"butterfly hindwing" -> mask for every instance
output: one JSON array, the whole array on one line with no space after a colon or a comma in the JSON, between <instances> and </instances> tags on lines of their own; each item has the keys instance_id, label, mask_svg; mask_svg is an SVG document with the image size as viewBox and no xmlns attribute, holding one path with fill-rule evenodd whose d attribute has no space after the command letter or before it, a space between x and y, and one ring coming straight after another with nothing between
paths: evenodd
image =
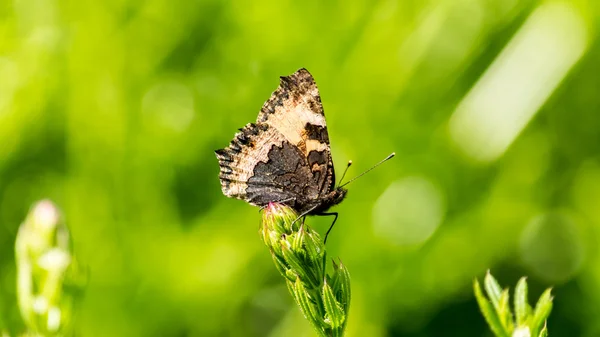
<instances>
[{"instance_id":1,"label":"butterfly hindwing","mask_svg":"<svg viewBox=\"0 0 600 337\"><path fill-rule=\"evenodd\" d=\"M272 146L269 152L269 158L267 162L258 162L254 169L254 175L247 181L248 187L246 192L248 201L254 204L260 205L264 205L271 201L285 201L292 205L301 204L305 199L318 198L319 193L318 186L308 165L306 159L298 148L285 141L281 147L276 146Z\"/></svg>"},{"instance_id":2,"label":"butterfly hindwing","mask_svg":"<svg viewBox=\"0 0 600 337\"><path fill-rule=\"evenodd\" d=\"M281 146L285 139L279 132L265 124L257 124L249 123L236 134L228 147L215 151L219 161L220 169L219 177L221 182L222 192L227 196L245 200L248 180L254 176L254 168L260 162L267 162L269 153L272 146Z\"/></svg>"}]
</instances>

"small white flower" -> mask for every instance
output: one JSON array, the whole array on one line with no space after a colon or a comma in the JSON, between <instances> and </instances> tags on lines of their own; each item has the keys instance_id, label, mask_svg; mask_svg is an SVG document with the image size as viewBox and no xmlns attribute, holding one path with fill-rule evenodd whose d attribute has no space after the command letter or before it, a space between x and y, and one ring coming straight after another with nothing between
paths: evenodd
<instances>
[{"instance_id":1,"label":"small white flower","mask_svg":"<svg viewBox=\"0 0 600 337\"><path fill-rule=\"evenodd\" d=\"M42 229L47 230L54 228L58 224L59 218L59 213L57 209L51 201L47 200L42 200L35 205L33 211L33 222Z\"/></svg>"},{"instance_id":2,"label":"small white flower","mask_svg":"<svg viewBox=\"0 0 600 337\"><path fill-rule=\"evenodd\" d=\"M51 248L41 256L39 258L37 262L38 266L45 270L49 271L62 272L68 267L71 262L71 258L70 254L66 251L60 248Z\"/></svg>"},{"instance_id":3,"label":"small white flower","mask_svg":"<svg viewBox=\"0 0 600 337\"><path fill-rule=\"evenodd\" d=\"M49 304L47 299L43 296L36 296L33 301L32 306L33 309L35 313L40 315L46 313L48 309Z\"/></svg>"},{"instance_id":4,"label":"small white flower","mask_svg":"<svg viewBox=\"0 0 600 337\"><path fill-rule=\"evenodd\" d=\"M47 321L47 326L48 330L52 331L56 331L60 328L61 318L61 312L60 308L53 306L48 310Z\"/></svg>"},{"instance_id":5,"label":"small white flower","mask_svg":"<svg viewBox=\"0 0 600 337\"><path fill-rule=\"evenodd\" d=\"M530 337L531 335L529 327L525 326L523 327L519 327L515 329L512 335L512 337Z\"/></svg>"}]
</instances>

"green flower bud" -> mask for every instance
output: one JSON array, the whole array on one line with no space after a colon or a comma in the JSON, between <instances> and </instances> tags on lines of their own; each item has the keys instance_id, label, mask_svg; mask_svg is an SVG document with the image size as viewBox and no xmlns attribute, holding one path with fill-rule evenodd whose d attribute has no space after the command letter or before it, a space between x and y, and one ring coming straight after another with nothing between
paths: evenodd
<instances>
[{"instance_id":1,"label":"green flower bud","mask_svg":"<svg viewBox=\"0 0 600 337\"><path fill-rule=\"evenodd\" d=\"M72 316L75 296L81 287L81 274L73 255L69 230L61 220L60 213L53 203L47 200L43 200L34 205L25 220L21 225L18 232L15 246L17 273L17 288L19 309L28 329L32 333L47 336L67 336L71 331Z\"/></svg>"},{"instance_id":2,"label":"green flower bud","mask_svg":"<svg viewBox=\"0 0 600 337\"><path fill-rule=\"evenodd\" d=\"M333 275L326 275L325 270L326 253L325 246L317 233L304 223L303 219L298 219L298 214L291 208L283 204L269 203L262 213L262 220L259 232L263 241L270 251L277 269L285 279L289 290L305 317L315 329L320 336L343 336L346 324L350 301L350 279L347 269L341 264L333 264Z\"/></svg>"}]
</instances>

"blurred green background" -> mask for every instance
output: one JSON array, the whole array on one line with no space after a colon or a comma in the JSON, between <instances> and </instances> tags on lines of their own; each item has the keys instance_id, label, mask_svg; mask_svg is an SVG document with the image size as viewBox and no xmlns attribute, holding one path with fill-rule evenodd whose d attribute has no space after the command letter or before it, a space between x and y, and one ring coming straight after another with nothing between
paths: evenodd
<instances>
[{"instance_id":1,"label":"blurred green background","mask_svg":"<svg viewBox=\"0 0 600 337\"><path fill-rule=\"evenodd\" d=\"M296 308L257 233L260 218L256 208L221 195L214 150L226 146L238 127L255 120L259 109L279 83L278 77L306 66L317 80L328 122L334 161L339 172L350 158L355 162L348 176L356 175L394 150L397 157L349 186L348 199L335 209L341 216L328 242L329 256L339 256L349 268L354 286L347 336L491 336L472 296L472 280L490 268L504 286L513 286L521 275L529 275L532 301L547 286L555 285L555 308L548 323L551 336L600 336L600 255L596 248L600 233L600 42L600 4L596 1L437 0L427 1L246 1L103 1L11 0L0 2L0 327L18 331L22 325L15 304L14 238L32 202L48 196L61 207L74 238L77 257L90 268L90 279L76 325L81 336L313 336L311 328ZM323 233L331 220L312 218L308 222Z\"/></svg>"}]
</instances>

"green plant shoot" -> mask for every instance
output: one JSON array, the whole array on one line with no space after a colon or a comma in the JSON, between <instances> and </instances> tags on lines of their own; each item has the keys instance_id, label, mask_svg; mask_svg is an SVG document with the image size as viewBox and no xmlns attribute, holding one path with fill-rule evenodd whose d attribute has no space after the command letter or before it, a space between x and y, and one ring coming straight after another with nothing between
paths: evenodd
<instances>
[{"instance_id":1,"label":"green plant shoot","mask_svg":"<svg viewBox=\"0 0 600 337\"><path fill-rule=\"evenodd\" d=\"M333 262L333 270L331 274L326 274L326 249L319 235L300 220L296 221L298 215L293 209L281 204L271 203L264 209L260 230L260 234L263 241L269 249L276 267L286 281L289 291L304 315L320 336L343 336L347 321L351 294L349 272L341 262Z\"/></svg>"}]
</instances>

